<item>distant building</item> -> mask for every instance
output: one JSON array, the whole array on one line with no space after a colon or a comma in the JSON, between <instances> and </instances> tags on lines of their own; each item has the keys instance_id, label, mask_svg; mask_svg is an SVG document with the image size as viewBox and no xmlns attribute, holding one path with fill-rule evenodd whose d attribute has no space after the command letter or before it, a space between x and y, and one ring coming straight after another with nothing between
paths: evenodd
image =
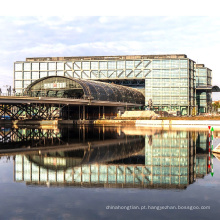
<instances>
[{"instance_id":1,"label":"distant building","mask_svg":"<svg viewBox=\"0 0 220 220\"><path fill-rule=\"evenodd\" d=\"M147 107L150 99L152 99L152 110L174 112L175 114L188 115L195 113L211 112L211 91L210 87L212 82L212 71L204 66L196 65L194 61L188 58L183 54L170 54L168 55L142 55L110 56L95 56L73 57L42 57L26 58L26 61L18 61L14 63L14 87L17 93L23 94L26 87L37 79L48 76L62 76L92 80L96 80L123 85L135 88L142 92L145 96L145 104Z\"/></svg>"}]
</instances>

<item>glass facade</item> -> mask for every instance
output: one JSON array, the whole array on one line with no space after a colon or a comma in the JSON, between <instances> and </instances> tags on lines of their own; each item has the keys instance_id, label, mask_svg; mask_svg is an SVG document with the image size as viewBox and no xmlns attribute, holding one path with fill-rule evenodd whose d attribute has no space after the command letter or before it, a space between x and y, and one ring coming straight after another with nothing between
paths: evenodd
<instances>
[{"instance_id":1,"label":"glass facade","mask_svg":"<svg viewBox=\"0 0 220 220\"><path fill-rule=\"evenodd\" d=\"M190 132L186 131L176 132L167 131L159 135L154 135L149 142L149 137L146 137L145 146L145 163L146 167L152 174L152 178L151 180L153 184L189 184L193 182L195 173L196 153L195 149L195 144L190 136Z\"/></svg>"},{"instance_id":2,"label":"glass facade","mask_svg":"<svg viewBox=\"0 0 220 220\"><path fill-rule=\"evenodd\" d=\"M196 98L197 112L200 113L206 113L211 112L212 98L211 99L212 93L211 91L212 87L212 71L208 68L201 64L197 64L196 67Z\"/></svg>"},{"instance_id":3,"label":"glass facade","mask_svg":"<svg viewBox=\"0 0 220 220\"><path fill-rule=\"evenodd\" d=\"M152 99L153 105L153 110L179 112L183 115L190 114L194 105L195 101L195 96L194 73L194 61L187 59L165 59L163 60L153 60L151 64L152 66L152 71L147 74L145 81L145 101L147 105L149 99Z\"/></svg>"},{"instance_id":4,"label":"glass facade","mask_svg":"<svg viewBox=\"0 0 220 220\"><path fill-rule=\"evenodd\" d=\"M139 89L145 96L145 105L148 106L149 99L152 99L154 110L162 111L175 112L184 115L191 114L196 105L195 79L201 84L205 82L206 78L202 77L203 72L199 72L199 77L195 77L195 62L190 59L185 55L144 55L142 56L92 57L49 58L27 58L27 62L14 62L14 85L17 93L23 93L28 84L32 83L36 80L46 76L62 76L85 79L90 79L117 83L120 84ZM211 84L211 78L207 76L207 85ZM208 76L211 76L211 70L206 68L208 72Z\"/></svg>"}]
</instances>

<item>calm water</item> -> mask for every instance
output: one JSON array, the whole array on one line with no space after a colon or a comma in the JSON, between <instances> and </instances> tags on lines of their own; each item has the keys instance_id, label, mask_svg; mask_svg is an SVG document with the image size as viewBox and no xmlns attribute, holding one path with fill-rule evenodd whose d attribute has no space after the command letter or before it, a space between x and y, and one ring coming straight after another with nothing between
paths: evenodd
<instances>
[{"instance_id":1,"label":"calm water","mask_svg":"<svg viewBox=\"0 0 220 220\"><path fill-rule=\"evenodd\" d=\"M0 219L141 219L217 219L220 213L220 158L214 156L209 159L209 144L208 131L164 130L156 128L108 127L102 126L98 127L71 127L47 128L0 128ZM219 132L215 132L214 137L219 136ZM214 139L214 144L218 143L218 139ZM214 172L213 178L210 172ZM209 163L213 169L209 168Z\"/></svg>"}]
</instances>

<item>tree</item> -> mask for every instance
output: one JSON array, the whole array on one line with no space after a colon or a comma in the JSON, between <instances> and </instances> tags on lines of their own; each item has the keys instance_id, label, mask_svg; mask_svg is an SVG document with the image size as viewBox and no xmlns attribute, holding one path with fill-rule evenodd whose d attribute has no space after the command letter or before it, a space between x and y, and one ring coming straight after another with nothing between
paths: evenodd
<instances>
[{"instance_id":1,"label":"tree","mask_svg":"<svg viewBox=\"0 0 220 220\"><path fill-rule=\"evenodd\" d=\"M220 102L215 102L212 104L212 108L214 112L218 112L218 108L220 108Z\"/></svg>"}]
</instances>

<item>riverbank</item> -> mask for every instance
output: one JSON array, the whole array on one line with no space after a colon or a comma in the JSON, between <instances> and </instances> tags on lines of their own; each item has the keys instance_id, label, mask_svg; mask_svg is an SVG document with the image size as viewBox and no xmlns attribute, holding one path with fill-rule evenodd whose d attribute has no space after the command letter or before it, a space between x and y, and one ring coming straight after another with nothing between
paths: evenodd
<instances>
[{"instance_id":1,"label":"riverbank","mask_svg":"<svg viewBox=\"0 0 220 220\"><path fill-rule=\"evenodd\" d=\"M103 119L99 120L16 120L12 121L8 120L0 120L0 125L27 126L45 126L47 125L52 126L56 126L64 124L74 125L72 124L85 125L91 125L93 124L98 125L102 124L103 125L124 125L143 126L147 126L178 127L178 126L185 127L196 127L200 128L204 127L205 128L208 126L213 126L220 129L220 118L218 121L217 119L213 120L197 120L196 117L181 117L182 119L181 121L180 118L176 119L168 118L170 119L163 120L162 118L154 120L146 120L140 119L142 120L132 119L115 119L107 120Z\"/></svg>"}]
</instances>

